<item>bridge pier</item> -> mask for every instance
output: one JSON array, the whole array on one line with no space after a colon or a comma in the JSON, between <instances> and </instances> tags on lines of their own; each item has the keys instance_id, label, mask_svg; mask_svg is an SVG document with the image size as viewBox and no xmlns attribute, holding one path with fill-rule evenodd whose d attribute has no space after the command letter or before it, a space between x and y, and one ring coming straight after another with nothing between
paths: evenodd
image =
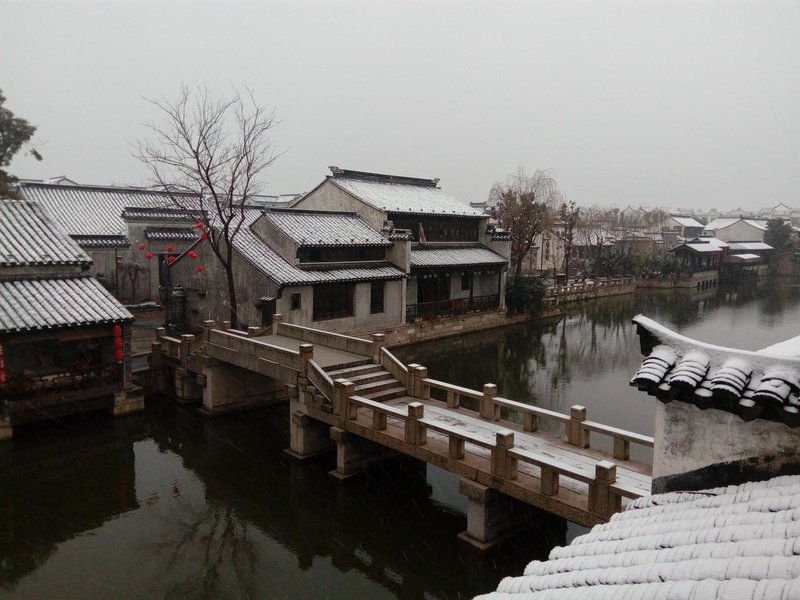
<instances>
[{"instance_id":1,"label":"bridge pier","mask_svg":"<svg viewBox=\"0 0 800 600\"><path fill-rule=\"evenodd\" d=\"M459 534L458 538L480 554L485 554L496 545L533 525L539 517L535 509L493 489L473 481L461 478L459 482L459 492L468 498L467 523L467 530Z\"/></svg>"},{"instance_id":2,"label":"bridge pier","mask_svg":"<svg viewBox=\"0 0 800 600\"><path fill-rule=\"evenodd\" d=\"M172 373L173 385L173 389L168 391L173 393L178 402L185 403L194 403L200 401L203 396L203 387L197 380L196 376L184 368L170 369Z\"/></svg>"},{"instance_id":3,"label":"bridge pier","mask_svg":"<svg viewBox=\"0 0 800 600\"><path fill-rule=\"evenodd\" d=\"M290 448L286 450L287 454L299 460L306 460L327 452L333 449L335 443L331 440L330 425L310 417L301 411L295 409L290 416Z\"/></svg>"},{"instance_id":4,"label":"bridge pier","mask_svg":"<svg viewBox=\"0 0 800 600\"><path fill-rule=\"evenodd\" d=\"M202 392L202 412L210 415L257 406L280 400L285 400L286 396L285 385L276 380L254 372L234 366L219 363L209 365L204 368L203 375L205 382Z\"/></svg>"},{"instance_id":5,"label":"bridge pier","mask_svg":"<svg viewBox=\"0 0 800 600\"><path fill-rule=\"evenodd\" d=\"M335 470L328 473L333 477L340 480L345 480L361 474L367 469L379 463L402 456L399 453L379 444L377 444L353 434L338 427L330 427L330 438L336 443L337 457Z\"/></svg>"}]
</instances>

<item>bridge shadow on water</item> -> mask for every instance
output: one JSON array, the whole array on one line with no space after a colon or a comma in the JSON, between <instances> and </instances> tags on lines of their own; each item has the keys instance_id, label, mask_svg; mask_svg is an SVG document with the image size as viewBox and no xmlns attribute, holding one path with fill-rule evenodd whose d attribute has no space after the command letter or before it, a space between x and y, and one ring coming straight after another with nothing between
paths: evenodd
<instances>
[{"instance_id":1,"label":"bridge shadow on water","mask_svg":"<svg viewBox=\"0 0 800 600\"><path fill-rule=\"evenodd\" d=\"M116 420L100 416L82 417L20 429L12 445L0 446L0 590L11 597L32 597L55 582L69 591L59 597L106 598L111 587L115 597L212 598L468 598L496 587L500 577L519 573L532 558L545 558L554 544L564 543L565 523L556 519L545 519L483 559L460 545L455 536L466 528L466 518L455 506L434 500L425 465L407 458L389 462L358 479L339 484L327 475L335 465L331 455L300 465L281 452L288 444L288 413L286 405L211 419L201 417L194 409L175 406L168 400L150 398L145 414ZM47 581L69 570L68 581Z\"/></svg>"}]
</instances>

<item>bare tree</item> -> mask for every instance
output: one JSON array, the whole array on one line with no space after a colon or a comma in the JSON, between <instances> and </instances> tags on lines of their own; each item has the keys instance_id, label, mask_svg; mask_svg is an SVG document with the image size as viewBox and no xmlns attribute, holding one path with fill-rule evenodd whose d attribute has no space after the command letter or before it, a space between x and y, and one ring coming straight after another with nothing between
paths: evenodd
<instances>
[{"instance_id":1,"label":"bare tree","mask_svg":"<svg viewBox=\"0 0 800 600\"><path fill-rule=\"evenodd\" d=\"M138 143L136 155L149 169L155 186L168 193L174 205L185 210L200 211L209 246L225 272L230 310L230 320L233 327L238 327L237 292L235 282L234 240L243 225L246 207L251 197L260 191L259 175L277 159L268 133L277 124L273 111L257 104L251 91L244 96L237 92L227 99L213 99L207 89L192 90L185 85L177 102L149 101L161 111L162 123L148 125L154 137Z\"/></svg>"},{"instance_id":2,"label":"bare tree","mask_svg":"<svg viewBox=\"0 0 800 600\"><path fill-rule=\"evenodd\" d=\"M523 167L519 167L516 173L508 178L504 184L496 183L490 191L490 203L494 217L498 220L500 226L510 231L512 243L512 254L515 261L515 273L519 275L524 260L535 247L536 240L550 225L554 206L560 198L555 179L552 175L544 171L536 171L531 177L526 174Z\"/></svg>"},{"instance_id":3,"label":"bare tree","mask_svg":"<svg viewBox=\"0 0 800 600\"><path fill-rule=\"evenodd\" d=\"M580 220L579 231L579 239L587 247L587 256L594 267L594 272L597 277L601 275L604 251L612 246L615 239L611 231L616 222L617 216L613 210L593 206L585 210Z\"/></svg>"},{"instance_id":4,"label":"bare tree","mask_svg":"<svg viewBox=\"0 0 800 600\"><path fill-rule=\"evenodd\" d=\"M560 205L556 214L557 226L553 231L562 243L564 254L564 271L567 281L569 281L570 265L572 255L572 251L575 245L575 237L579 227L581 209L572 201L568 202L564 201Z\"/></svg>"}]
</instances>

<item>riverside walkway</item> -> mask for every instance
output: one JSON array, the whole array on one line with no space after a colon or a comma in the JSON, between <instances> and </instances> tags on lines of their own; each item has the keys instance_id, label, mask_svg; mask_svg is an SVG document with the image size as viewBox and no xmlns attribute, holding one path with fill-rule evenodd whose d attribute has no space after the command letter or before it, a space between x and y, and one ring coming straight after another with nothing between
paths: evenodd
<instances>
[{"instance_id":1,"label":"riverside walkway","mask_svg":"<svg viewBox=\"0 0 800 600\"><path fill-rule=\"evenodd\" d=\"M202 388L203 406L209 413L229 401L238 402L229 390L237 385L268 387L267 381L289 391L291 418L291 455L306 459L330 448L332 439L337 451L336 477L346 478L359 473L372 464L401 452L461 476L459 489L470 501L467 537L477 546L488 545L502 533L495 526L500 509L489 511L489 507L510 501L535 507L586 526L604 522L631 500L650 494L652 466L631 458L631 445L653 448L653 438L590 421L584 407L576 405L566 414L504 398L492 383L475 390L431 378L424 366L403 364L385 347L381 333L364 339L283 323L279 317L268 333L254 328L244 333L208 321L202 336L169 337L161 330L153 349L164 365L172 367L179 378L192 377L196 388ZM599 436L606 440L596 447L592 444ZM217 384L210 384L211 372Z\"/></svg>"}]
</instances>

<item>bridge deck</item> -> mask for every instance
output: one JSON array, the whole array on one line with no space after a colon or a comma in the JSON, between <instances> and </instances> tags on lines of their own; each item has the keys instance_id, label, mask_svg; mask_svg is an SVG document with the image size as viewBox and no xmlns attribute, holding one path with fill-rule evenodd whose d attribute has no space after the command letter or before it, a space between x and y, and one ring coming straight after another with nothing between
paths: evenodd
<instances>
[{"instance_id":1,"label":"bridge deck","mask_svg":"<svg viewBox=\"0 0 800 600\"><path fill-rule=\"evenodd\" d=\"M361 364L369 362L369 358L352 353L318 344L314 346L314 361L324 369L331 369L335 367L344 367ZM283 348L296 351L299 349L300 345L306 343L302 340L280 335L267 335L251 338L250 339L266 343Z\"/></svg>"}]
</instances>

